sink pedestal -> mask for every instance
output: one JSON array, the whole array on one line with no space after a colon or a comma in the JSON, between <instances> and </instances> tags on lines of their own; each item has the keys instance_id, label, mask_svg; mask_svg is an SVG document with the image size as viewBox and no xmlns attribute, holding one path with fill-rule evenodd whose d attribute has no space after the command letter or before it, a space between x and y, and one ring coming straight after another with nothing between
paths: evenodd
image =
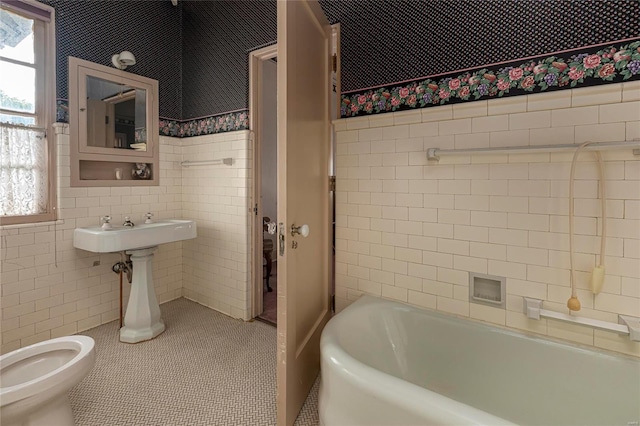
<instances>
[{"instance_id":1,"label":"sink pedestal","mask_svg":"<svg viewBox=\"0 0 640 426\"><path fill-rule=\"evenodd\" d=\"M152 266L153 252L158 248L156 246L143 249L129 250L125 252L131 255L133 270L131 291L124 320L124 325L120 330L120 341L128 343L136 343L152 339L160 334L165 330L165 326L160 316L160 310L155 293L152 275Z\"/></svg>"}]
</instances>

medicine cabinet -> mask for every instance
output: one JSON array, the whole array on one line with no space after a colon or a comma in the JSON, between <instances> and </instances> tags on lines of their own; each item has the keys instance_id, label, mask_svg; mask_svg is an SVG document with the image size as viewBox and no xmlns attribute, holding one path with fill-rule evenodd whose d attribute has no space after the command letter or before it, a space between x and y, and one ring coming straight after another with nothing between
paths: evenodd
<instances>
[{"instance_id":1,"label":"medicine cabinet","mask_svg":"<svg viewBox=\"0 0 640 426\"><path fill-rule=\"evenodd\" d=\"M69 114L71 170L71 186L77 187L96 186L150 186L159 185L158 81L152 79L69 56Z\"/></svg>"}]
</instances>

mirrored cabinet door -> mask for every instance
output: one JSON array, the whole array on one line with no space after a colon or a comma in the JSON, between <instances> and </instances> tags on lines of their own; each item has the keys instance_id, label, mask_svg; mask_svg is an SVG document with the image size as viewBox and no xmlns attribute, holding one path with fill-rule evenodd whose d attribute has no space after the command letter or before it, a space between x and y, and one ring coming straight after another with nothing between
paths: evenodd
<instances>
[{"instance_id":1,"label":"mirrored cabinet door","mask_svg":"<svg viewBox=\"0 0 640 426\"><path fill-rule=\"evenodd\" d=\"M86 94L87 146L120 149L130 149L138 151L147 151L146 100L147 88L137 88L92 76L86 76Z\"/></svg>"},{"instance_id":2,"label":"mirrored cabinet door","mask_svg":"<svg viewBox=\"0 0 640 426\"><path fill-rule=\"evenodd\" d=\"M69 106L72 166L72 186L133 185L158 185L158 81L130 73L71 57L69 57Z\"/></svg>"}]
</instances>

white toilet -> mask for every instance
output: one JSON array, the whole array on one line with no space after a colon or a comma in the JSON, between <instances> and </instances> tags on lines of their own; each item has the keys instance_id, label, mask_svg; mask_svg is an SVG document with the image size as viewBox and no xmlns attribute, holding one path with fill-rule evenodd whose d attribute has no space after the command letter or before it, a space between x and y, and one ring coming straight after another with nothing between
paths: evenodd
<instances>
[{"instance_id":1,"label":"white toilet","mask_svg":"<svg viewBox=\"0 0 640 426\"><path fill-rule=\"evenodd\" d=\"M95 341L89 336L73 335L49 340L16 350L0 357L0 423L4 426L74 426L74 420L67 392L88 374L95 364Z\"/></svg>"}]
</instances>

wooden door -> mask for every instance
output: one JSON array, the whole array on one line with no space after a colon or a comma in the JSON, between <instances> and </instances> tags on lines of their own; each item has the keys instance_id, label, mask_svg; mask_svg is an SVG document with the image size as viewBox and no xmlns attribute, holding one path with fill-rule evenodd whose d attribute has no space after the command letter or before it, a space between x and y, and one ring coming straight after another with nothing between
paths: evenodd
<instances>
[{"instance_id":1,"label":"wooden door","mask_svg":"<svg viewBox=\"0 0 640 426\"><path fill-rule=\"evenodd\" d=\"M279 227L278 256L278 336L277 407L278 425L292 425L319 371L319 342L322 329L331 316L329 295L330 263L329 187L328 183L330 136L330 25L316 0L279 0L277 4L278 26L278 216ZM309 237L292 236L291 227L307 224L309 228Z\"/></svg>"}]
</instances>

